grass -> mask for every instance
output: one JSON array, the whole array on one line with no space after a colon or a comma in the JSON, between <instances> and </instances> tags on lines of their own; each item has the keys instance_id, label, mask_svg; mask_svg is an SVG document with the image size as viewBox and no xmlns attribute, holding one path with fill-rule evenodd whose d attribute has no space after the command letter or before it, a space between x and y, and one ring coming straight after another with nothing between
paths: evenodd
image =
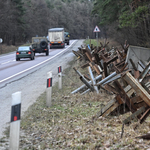
<instances>
[{"instance_id":1,"label":"grass","mask_svg":"<svg viewBox=\"0 0 150 150\"><path fill-rule=\"evenodd\" d=\"M88 44L94 44L92 45L97 46L97 40L96 39L86 39L85 42L86 46ZM98 47L99 45L100 47L100 43L98 42ZM101 40L98 40L99 41Z\"/></svg>"}]
</instances>

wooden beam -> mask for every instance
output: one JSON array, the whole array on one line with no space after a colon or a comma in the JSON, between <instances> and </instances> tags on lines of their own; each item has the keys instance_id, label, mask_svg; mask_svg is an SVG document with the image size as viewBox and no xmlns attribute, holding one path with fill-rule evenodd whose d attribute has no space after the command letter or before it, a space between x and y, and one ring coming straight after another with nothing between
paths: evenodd
<instances>
[{"instance_id":1,"label":"wooden beam","mask_svg":"<svg viewBox=\"0 0 150 150\"><path fill-rule=\"evenodd\" d=\"M145 113L144 113L140 119L140 123L143 123L146 119L150 113L150 108L148 108Z\"/></svg>"},{"instance_id":2,"label":"wooden beam","mask_svg":"<svg viewBox=\"0 0 150 150\"><path fill-rule=\"evenodd\" d=\"M114 87L109 84L105 84L107 85L104 85L104 88L107 90L116 94L118 94L118 93Z\"/></svg>"},{"instance_id":3,"label":"wooden beam","mask_svg":"<svg viewBox=\"0 0 150 150\"><path fill-rule=\"evenodd\" d=\"M104 71L105 79L108 75L107 68L107 63L105 62L103 62Z\"/></svg>"},{"instance_id":4,"label":"wooden beam","mask_svg":"<svg viewBox=\"0 0 150 150\"><path fill-rule=\"evenodd\" d=\"M90 62L89 64L91 68L92 68L96 71L99 76L101 73L97 65L98 64L93 63L95 62Z\"/></svg>"},{"instance_id":5,"label":"wooden beam","mask_svg":"<svg viewBox=\"0 0 150 150\"><path fill-rule=\"evenodd\" d=\"M113 105L117 102L116 99L114 99L110 100L107 104L108 105L106 105L98 112L97 112L96 116L97 118L102 115Z\"/></svg>"},{"instance_id":6,"label":"wooden beam","mask_svg":"<svg viewBox=\"0 0 150 150\"><path fill-rule=\"evenodd\" d=\"M106 64L108 65L109 64L112 62L113 62L118 59L118 56L116 56L112 58L108 60L107 60Z\"/></svg>"},{"instance_id":7,"label":"wooden beam","mask_svg":"<svg viewBox=\"0 0 150 150\"><path fill-rule=\"evenodd\" d=\"M111 106L102 116L103 117L107 116L113 111L120 105L117 101L116 103L113 103L115 104Z\"/></svg>"},{"instance_id":8,"label":"wooden beam","mask_svg":"<svg viewBox=\"0 0 150 150\"><path fill-rule=\"evenodd\" d=\"M128 71L127 74L126 72L123 76L123 79L126 80L127 83L131 85L130 86L136 91L136 94L140 96L145 102L149 107L150 105L150 95L148 93L140 84Z\"/></svg>"},{"instance_id":9,"label":"wooden beam","mask_svg":"<svg viewBox=\"0 0 150 150\"><path fill-rule=\"evenodd\" d=\"M136 117L142 113L146 110L145 106L141 107L138 111L135 112L122 122L125 124L127 124L131 122L131 120L132 120Z\"/></svg>"},{"instance_id":10,"label":"wooden beam","mask_svg":"<svg viewBox=\"0 0 150 150\"><path fill-rule=\"evenodd\" d=\"M114 81L114 83L113 83L116 89L121 97L124 101L124 103L126 103L131 112L134 113L137 109L136 108L129 97L124 90L118 81Z\"/></svg>"}]
</instances>

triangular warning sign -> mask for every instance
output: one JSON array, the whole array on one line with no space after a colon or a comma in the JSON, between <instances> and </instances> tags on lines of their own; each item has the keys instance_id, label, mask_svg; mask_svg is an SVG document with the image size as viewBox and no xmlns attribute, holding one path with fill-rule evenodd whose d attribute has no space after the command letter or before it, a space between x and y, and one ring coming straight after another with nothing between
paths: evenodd
<instances>
[{"instance_id":1,"label":"triangular warning sign","mask_svg":"<svg viewBox=\"0 0 150 150\"><path fill-rule=\"evenodd\" d=\"M100 28L99 30L98 26L96 26L93 32L100 32Z\"/></svg>"}]
</instances>

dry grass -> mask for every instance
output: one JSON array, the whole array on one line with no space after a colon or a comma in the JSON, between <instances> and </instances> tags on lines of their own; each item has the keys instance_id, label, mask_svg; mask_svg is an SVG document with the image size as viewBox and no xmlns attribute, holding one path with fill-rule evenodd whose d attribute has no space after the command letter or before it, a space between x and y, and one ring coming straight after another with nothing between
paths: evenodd
<instances>
[{"instance_id":1,"label":"dry grass","mask_svg":"<svg viewBox=\"0 0 150 150\"><path fill-rule=\"evenodd\" d=\"M0 54L3 54L15 51L17 48L16 46L10 45L12 46L8 46L5 44L0 44Z\"/></svg>"},{"instance_id":2,"label":"dry grass","mask_svg":"<svg viewBox=\"0 0 150 150\"><path fill-rule=\"evenodd\" d=\"M0 55L3 54L9 53L15 51L17 51L15 50L19 47L17 46L9 45L9 46L5 44L0 44ZM24 44L24 46L29 46L30 44L31 43L27 44ZM19 46L21 45L20 43Z\"/></svg>"}]
</instances>

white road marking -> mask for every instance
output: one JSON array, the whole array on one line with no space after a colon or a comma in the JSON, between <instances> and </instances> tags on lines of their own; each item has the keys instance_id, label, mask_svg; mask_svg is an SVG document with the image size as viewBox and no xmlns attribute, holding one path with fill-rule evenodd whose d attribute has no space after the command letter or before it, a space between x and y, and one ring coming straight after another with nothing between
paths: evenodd
<instances>
[{"instance_id":1,"label":"white road marking","mask_svg":"<svg viewBox=\"0 0 150 150\"><path fill-rule=\"evenodd\" d=\"M11 61L8 61L6 62L0 64L3 65L9 63Z\"/></svg>"},{"instance_id":2,"label":"white road marking","mask_svg":"<svg viewBox=\"0 0 150 150\"><path fill-rule=\"evenodd\" d=\"M0 81L0 83L1 83L16 76L21 74L34 68L50 60L54 58L65 51L77 41L75 40L71 45L60 52L52 57L42 62L27 69L15 74Z\"/></svg>"}]
</instances>

